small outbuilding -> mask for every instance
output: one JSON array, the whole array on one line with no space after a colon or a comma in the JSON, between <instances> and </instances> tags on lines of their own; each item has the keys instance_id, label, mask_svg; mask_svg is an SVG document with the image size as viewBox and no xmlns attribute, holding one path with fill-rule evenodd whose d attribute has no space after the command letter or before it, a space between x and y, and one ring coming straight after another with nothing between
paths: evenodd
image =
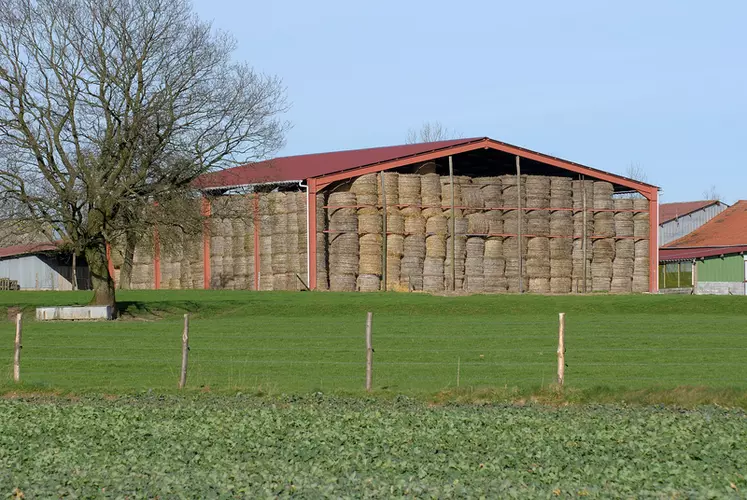
<instances>
[{"instance_id":1,"label":"small outbuilding","mask_svg":"<svg viewBox=\"0 0 747 500\"><path fill-rule=\"evenodd\" d=\"M6 278L17 282L21 290L59 290L90 289L90 281L89 270L85 259L81 257L77 259L74 273L72 255L68 252L63 251L54 243L30 243L0 248L0 278ZM77 286L73 287L73 274L77 276Z\"/></svg>"},{"instance_id":2,"label":"small outbuilding","mask_svg":"<svg viewBox=\"0 0 747 500\"><path fill-rule=\"evenodd\" d=\"M747 201L742 200L720 213L709 221L685 236L663 246L660 251L659 280L661 289L678 289L689 290L697 294L722 294L743 295L747 294Z\"/></svg>"},{"instance_id":3,"label":"small outbuilding","mask_svg":"<svg viewBox=\"0 0 747 500\"><path fill-rule=\"evenodd\" d=\"M666 203L660 204L659 211L659 245L665 245L692 232L726 209L728 205L718 200L701 200L697 201Z\"/></svg>"}]
</instances>

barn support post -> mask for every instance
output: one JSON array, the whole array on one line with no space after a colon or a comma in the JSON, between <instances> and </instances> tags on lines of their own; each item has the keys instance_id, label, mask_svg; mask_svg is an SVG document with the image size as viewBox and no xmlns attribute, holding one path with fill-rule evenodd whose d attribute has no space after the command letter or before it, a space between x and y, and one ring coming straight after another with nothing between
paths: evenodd
<instances>
[{"instance_id":1,"label":"barn support post","mask_svg":"<svg viewBox=\"0 0 747 500\"><path fill-rule=\"evenodd\" d=\"M585 175L581 175L582 201L582 208L583 212L582 221L583 226L582 237L582 252L583 264L582 268L583 276L583 293L587 293L587 282L588 264L587 260L588 252L588 244L587 240L588 236L588 230L587 226L588 222L587 199L585 179Z\"/></svg>"},{"instance_id":2,"label":"barn support post","mask_svg":"<svg viewBox=\"0 0 747 500\"><path fill-rule=\"evenodd\" d=\"M524 289L523 276L523 264L522 255L523 251L522 238L522 219L521 188L521 175L520 158L517 154L515 158L516 164L517 188L517 231L518 265L519 293L523 293Z\"/></svg>"},{"instance_id":3,"label":"barn support post","mask_svg":"<svg viewBox=\"0 0 747 500\"><path fill-rule=\"evenodd\" d=\"M659 249L658 231L659 221L659 214L658 191L655 187L646 193L642 193L649 201L649 222L650 226L649 237L649 293L658 293L659 289L658 275Z\"/></svg>"},{"instance_id":4,"label":"barn support post","mask_svg":"<svg viewBox=\"0 0 747 500\"><path fill-rule=\"evenodd\" d=\"M317 191L317 180L310 177L307 181L307 209L308 245L308 258L309 262L308 277L308 287L312 290L317 290L317 221L316 217L317 207L316 199Z\"/></svg>"},{"instance_id":5,"label":"barn support post","mask_svg":"<svg viewBox=\"0 0 747 500\"><path fill-rule=\"evenodd\" d=\"M385 184L383 172L379 174L381 184L382 202L382 209L383 213L382 220L382 280L381 288L383 291L387 291L387 237L387 204Z\"/></svg>"},{"instance_id":6,"label":"barn support post","mask_svg":"<svg viewBox=\"0 0 747 500\"><path fill-rule=\"evenodd\" d=\"M451 262L452 284L452 291L456 291L455 246L456 226L455 215L455 192L453 170L453 158L450 154L448 158L449 167L450 189L450 194L451 234Z\"/></svg>"},{"instance_id":7,"label":"barn support post","mask_svg":"<svg viewBox=\"0 0 747 500\"><path fill-rule=\"evenodd\" d=\"M202 234L203 240L203 281L204 279L203 289L210 289L211 272L210 253L210 228L211 204L207 196L203 194L201 209L202 216L204 217Z\"/></svg>"},{"instance_id":8,"label":"barn support post","mask_svg":"<svg viewBox=\"0 0 747 500\"><path fill-rule=\"evenodd\" d=\"M254 259L254 273L253 277L254 285L254 290L257 291L260 289L260 267L261 263L260 256L260 225L259 202L259 193L255 192L253 198L253 237Z\"/></svg>"}]
</instances>

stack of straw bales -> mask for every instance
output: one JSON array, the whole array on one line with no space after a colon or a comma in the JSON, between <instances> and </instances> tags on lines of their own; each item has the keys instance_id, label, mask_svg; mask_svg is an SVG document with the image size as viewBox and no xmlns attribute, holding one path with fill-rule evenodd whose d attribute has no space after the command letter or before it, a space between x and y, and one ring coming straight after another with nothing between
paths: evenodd
<instances>
[{"instance_id":1,"label":"stack of straw bales","mask_svg":"<svg viewBox=\"0 0 747 500\"><path fill-rule=\"evenodd\" d=\"M467 207L464 212L467 223L467 237L465 245L466 250L465 257L465 270L464 289L473 293L481 293L485 291L485 272L484 263L486 239L490 229L489 219L482 209L485 205L482 196L483 192L481 184L468 184L462 183L463 204Z\"/></svg>"},{"instance_id":2,"label":"stack of straw bales","mask_svg":"<svg viewBox=\"0 0 747 500\"><path fill-rule=\"evenodd\" d=\"M615 257L613 263L613 269L611 287L612 293L630 293L632 290L632 282L634 258L633 221L633 200L628 198L618 198L614 200L614 207L616 211L614 215L614 221L616 241Z\"/></svg>"},{"instance_id":3,"label":"stack of straw bales","mask_svg":"<svg viewBox=\"0 0 747 500\"><path fill-rule=\"evenodd\" d=\"M270 259L271 265L271 274L272 290L286 290L290 285L287 270L289 257L288 238L288 206L286 202L286 193L277 191L267 194L270 201L271 247L271 255Z\"/></svg>"},{"instance_id":4,"label":"stack of straw bales","mask_svg":"<svg viewBox=\"0 0 747 500\"><path fill-rule=\"evenodd\" d=\"M297 248L298 254L298 271L301 277L306 281L308 273L308 259L307 234L307 226L308 226L306 205L307 203L307 196L305 192L300 192L295 193L296 199L296 225L298 232L298 243ZM296 282L299 288L301 288L301 284Z\"/></svg>"},{"instance_id":5,"label":"stack of straw bales","mask_svg":"<svg viewBox=\"0 0 747 500\"><path fill-rule=\"evenodd\" d=\"M572 291L579 292L584 291L584 283L586 283L586 290L591 291L592 276L591 272L592 250L592 241L591 237L594 233L594 219L592 210L594 201L594 181L574 181L572 183L573 211L573 233L574 237L572 245ZM584 262L584 237L586 244L586 259ZM586 225L584 228L584 207L586 207ZM584 268L586 273L584 277Z\"/></svg>"},{"instance_id":6,"label":"stack of straw bales","mask_svg":"<svg viewBox=\"0 0 747 500\"><path fill-rule=\"evenodd\" d=\"M192 285L190 286L195 289L204 289L204 264L203 260L204 240L204 235L189 235L186 240L187 242L187 252L185 252L189 260L189 266L182 265L183 269L188 267Z\"/></svg>"},{"instance_id":7,"label":"stack of straw bales","mask_svg":"<svg viewBox=\"0 0 747 500\"><path fill-rule=\"evenodd\" d=\"M549 241L550 227L550 213L548 209L550 202L550 178L544 176L526 175L526 207L540 210L527 210L527 225L526 232L529 236L527 247L527 263L528 291L535 293L548 293L550 289L550 245Z\"/></svg>"},{"instance_id":8,"label":"stack of straw bales","mask_svg":"<svg viewBox=\"0 0 747 500\"><path fill-rule=\"evenodd\" d=\"M260 246L260 257L259 286L260 290L273 290L273 226L275 218L275 206L270 193L264 194L264 193L259 196Z\"/></svg>"},{"instance_id":9,"label":"stack of straw bales","mask_svg":"<svg viewBox=\"0 0 747 500\"><path fill-rule=\"evenodd\" d=\"M357 204L357 199L355 193L341 190L329 194L329 206L345 208L328 208L329 240L329 271L330 291L355 291L357 283L357 275L359 268L359 254L358 217L356 208L349 208Z\"/></svg>"},{"instance_id":10,"label":"stack of straw bales","mask_svg":"<svg viewBox=\"0 0 747 500\"><path fill-rule=\"evenodd\" d=\"M384 172L379 175L379 186L381 186L382 178L386 195L386 206L384 206L383 192L379 188L379 202L387 219L387 246L386 267L387 279L386 288L390 290L400 287L401 262L404 255L404 241L405 237L404 218L398 205L400 201L399 194L399 174L395 172Z\"/></svg>"},{"instance_id":11,"label":"stack of straw bales","mask_svg":"<svg viewBox=\"0 0 747 500\"><path fill-rule=\"evenodd\" d=\"M521 176L521 186L517 185L517 175L502 175L501 179L503 204L505 208L503 212L503 232L508 235L518 235L520 226L522 235L527 234L527 219L525 210L518 210L519 206L526 208L526 176ZM527 238L522 236L520 246L518 236L507 236L504 240L503 249L506 263L505 274L507 281L507 291L514 293L519 292L520 289L527 290L526 270ZM521 246L521 254L518 253ZM520 268L522 272L520 276L519 272Z\"/></svg>"},{"instance_id":12,"label":"stack of straw bales","mask_svg":"<svg viewBox=\"0 0 747 500\"><path fill-rule=\"evenodd\" d=\"M550 293L567 293L571 292L573 263L572 259L574 226L573 219L573 196L571 179L558 177L550 177L550 208L559 209L550 211L550 233L552 237L549 242L550 264Z\"/></svg>"},{"instance_id":13,"label":"stack of straw bales","mask_svg":"<svg viewBox=\"0 0 747 500\"><path fill-rule=\"evenodd\" d=\"M441 195L442 194L440 178L435 172L421 176L421 195L424 208L422 214L426 221L425 231L426 235L426 249L423 273L423 290L429 292L440 292L444 290L445 284L444 276L446 252L446 241L448 233L448 219L443 214Z\"/></svg>"},{"instance_id":14,"label":"stack of straw bales","mask_svg":"<svg viewBox=\"0 0 747 500\"><path fill-rule=\"evenodd\" d=\"M647 211L650 207L647 199L633 199L633 210L641 210L641 212L635 212L633 216L635 241L634 246L634 261L632 287L632 292L644 292L648 290L649 284L649 243L648 236L649 214Z\"/></svg>"},{"instance_id":15,"label":"stack of straw bales","mask_svg":"<svg viewBox=\"0 0 747 500\"><path fill-rule=\"evenodd\" d=\"M144 243L136 245L133 255L133 263L131 281L131 289L150 289L154 288L154 265L153 250L148 243Z\"/></svg>"},{"instance_id":16,"label":"stack of straw bales","mask_svg":"<svg viewBox=\"0 0 747 500\"><path fill-rule=\"evenodd\" d=\"M378 174L368 174L356 178L351 185L351 191L355 194L358 207L357 211L359 240L359 257L356 289L365 292L373 292L381 290L382 260L382 214L377 207L379 199L378 188Z\"/></svg>"},{"instance_id":17,"label":"stack of straw bales","mask_svg":"<svg viewBox=\"0 0 747 500\"><path fill-rule=\"evenodd\" d=\"M483 287L485 292L499 293L507 291L507 282L505 273L506 263L503 248L503 236L498 236L503 234L503 210L486 210L484 216L487 227L487 235L484 247L483 269L484 275ZM503 206L502 182L500 177L481 177L473 179L473 183L480 186L480 195L483 205L487 209L493 209ZM481 222L473 217L472 223L473 227Z\"/></svg>"},{"instance_id":18,"label":"stack of straw bales","mask_svg":"<svg viewBox=\"0 0 747 500\"><path fill-rule=\"evenodd\" d=\"M609 292L611 288L612 270L612 264L615 257L615 234L614 213L610 210L614 209L614 202L612 198L613 188L612 183L597 181L594 185L594 233L595 239L593 243L592 262L591 268L592 272L592 290Z\"/></svg>"},{"instance_id":19,"label":"stack of straw bales","mask_svg":"<svg viewBox=\"0 0 747 500\"><path fill-rule=\"evenodd\" d=\"M422 216L421 181L419 174L400 174L398 186L399 202L402 207L401 212L404 218L404 230L405 236L403 244L403 255L400 266L401 284L411 290L423 290L423 275L426 252L425 243L425 227L426 219Z\"/></svg>"},{"instance_id":20,"label":"stack of straw bales","mask_svg":"<svg viewBox=\"0 0 747 500\"><path fill-rule=\"evenodd\" d=\"M316 238L317 255L316 255L317 283L317 289L322 290L329 290L329 277L328 273L329 263L329 236L326 232L329 228L329 223L325 206L328 202L326 192L321 192L316 195L316 223L317 227Z\"/></svg>"},{"instance_id":21,"label":"stack of straw bales","mask_svg":"<svg viewBox=\"0 0 747 500\"><path fill-rule=\"evenodd\" d=\"M223 275L223 259L226 252L225 243L225 239L223 229L223 220L218 214L210 219L210 284L210 288L223 288L224 284L222 277Z\"/></svg>"}]
</instances>

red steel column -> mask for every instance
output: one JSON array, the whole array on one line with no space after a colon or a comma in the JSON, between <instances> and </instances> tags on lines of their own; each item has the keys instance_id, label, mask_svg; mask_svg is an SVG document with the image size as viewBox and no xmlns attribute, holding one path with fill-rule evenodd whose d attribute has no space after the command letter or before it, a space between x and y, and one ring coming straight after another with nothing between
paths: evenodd
<instances>
[{"instance_id":1,"label":"red steel column","mask_svg":"<svg viewBox=\"0 0 747 500\"><path fill-rule=\"evenodd\" d=\"M317 221L316 217L317 205L316 200L317 188L316 179L311 178L307 180L308 191L307 199L308 215L308 235L307 233L308 240L309 262L308 266L309 276L309 281L308 285L311 290L317 290Z\"/></svg>"},{"instance_id":2,"label":"red steel column","mask_svg":"<svg viewBox=\"0 0 747 500\"><path fill-rule=\"evenodd\" d=\"M260 256L260 228L259 205L259 193L254 192L253 201L253 223L254 263L254 287L255 291L259 291L260 279L260 267L261 263Z\"/></svg>"},{"instance_id":3,"label":"red steel column","mask_svg":"<svg viewBox=\"0 0 747 500\"><path fill-rule=\"evenodd\" d=\"M161 286L161 274L160 251L160 238L157 226L154 229L154 261L153 265L154 277L154 289L159 290Z\"/></svg>"},{"instance_id":4,"label":"red steel column","mask_svg":"<svg viewBox=\"0 0 747 500\"><path fill-rule=\"evenodd\" d=\"M202 200L201 212L205 219L203 222L203 278L204 280L203 289L210 289L211 268L210 263L210 223L209 218L211 215L211 205L209 200L204 194Z\"/></svg>"},{"instance_id":5,"label":"red steel column","mask_svg":"<svg viewBox=\"0 0 747 500\"><path fill-rule=\"evenodd\" d=\"M649 211L650 227L649 244L650 256L649 254L650 278L649 291L656 294L659 290L658 276L659 250L658 228L659 230L659 214L658 191L653 188L647 197L649 201Z\"/></svg>"}]
</instances>

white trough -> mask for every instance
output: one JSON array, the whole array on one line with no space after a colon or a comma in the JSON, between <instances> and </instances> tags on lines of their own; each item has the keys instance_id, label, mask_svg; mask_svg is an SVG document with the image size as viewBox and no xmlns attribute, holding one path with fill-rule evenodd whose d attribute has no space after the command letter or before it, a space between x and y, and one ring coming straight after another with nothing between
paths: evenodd
<instances>
[{"instance_id":1,"label":"white trough","mask_svg":"<svg viewBox=\"0 0 747 500\"><path fill-rule=\"evenodd\" d=\"M39 321L54 320L112 320L112 306L62 306L60 307L41 307L36 309L36 319Z\"/></svg>"}]
</instances>

